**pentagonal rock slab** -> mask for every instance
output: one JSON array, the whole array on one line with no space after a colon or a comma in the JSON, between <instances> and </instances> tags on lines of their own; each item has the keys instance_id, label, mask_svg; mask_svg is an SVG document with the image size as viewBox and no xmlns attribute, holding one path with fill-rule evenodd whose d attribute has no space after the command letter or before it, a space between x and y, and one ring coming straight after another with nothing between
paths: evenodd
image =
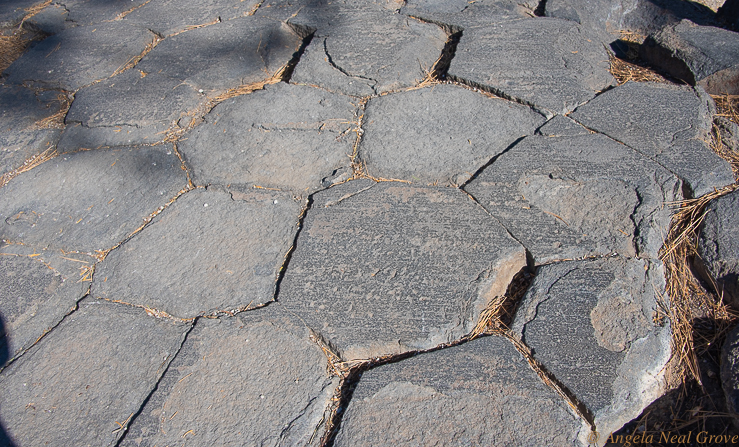
<instances>
[{"instance_id":1,"label":"pentagonal rock slab","mask_svg":"<svg viewBox=\"0 0 739 447\"><path fill-rule=\"evenodd\" d=\"M364 132L360 148L360 155L369 173L377 177L394 178L429 184L455 185L464 183L492 158L502 152L518 138L531 133L544 122L544 117L524 106L496 98L490 98L461 87L450 85L440 85L376 98L368 103L364 117Z\"/></svg>"},{"instance_id":2,"label":"pentagonal rock slab","mask_svg":"<svg viewBox=\"0 0 739 447\"><path fill-rule=\"evenodd\" d=\"M188 184L179 160L172 152L171 146L154 147L128 148L81 152L60 156L18 176L0 190L0 238L43 247L51 247L90 252L112 248L143 224L150 214L165 204Z\"/></svg>"},{"instance_id":3,"label":"pentagonal rock slab","mask_svg":"<svg viewBox=\"0 0 739 447\"><path fill-rule=\"evenodd\" d=\"M356 106L349 97L331 93L321 89L281 83L267 86L262 90L226 101L213 109L203 124L195 128L182 142L179 147L193 170L193 181L197 184L244 184L292 190L298 192L313 191L321 187L321 180L342 167L348 167L356 136L350 129L356 125Z\"/></svg>"},{"instance_id":4,"label":"pentagonal rock slab","mask_svg":"<svg viewBox=\"0 0 739 447\"><path fill-rule=\"evenodd\" d=\"M733 175L729 164L708 148L704 141L708 141L713 119L713 101L703 92L686 87L665 84L629 82L604 93L572 113L570 117L590 128L603 133L627 145L648 156L676 174L691 187L694 198L733 182Z\"/></svg>"},{"instance_id":5,"label":"pentagonal rock slab","mask_svg":"<svg viewBox=\"0 0 739 447\"><path fill-rule=\"evenodd\" d=\"M126 16L127 21L143 26L165 36L186 30L190 27L211 23L216 20L225 21L248 15L258 7L260 2L256 0L243 1L239 0L204 0L184 2L176 0L153 0L136 9Z\"/></svg>"},{"instance_id":6,"label":"pentagonal rock slab","mask_svg":"<svg viewBox=\"0 0 739 447\"><path fill-rule=\"evenodd\" d=\"M509 236L502 227L461 191L446 188L414 187L394 182L351 181L315 194L281 285L279 300L288 310L297 314L335 348L345 360L361 359L432 347L459 339L473 329L481 312L494 297L503 295L513 276L525 266L525 253L522 247Z\"/></svg>"},{"instance_id":7,"label":"pentagonal rock slab","mask_svg":"<svg viewBox=\"0 0 739 447\"><path fill-rule=\"evenodd\" d=\"M0 397L0 419L10 438L16 446L51 445L114 445L123 433L132 417L139 409L178 350L190 325L150 317L143 310L96 300L84 300L80 307L28 352L5 369L0 376L0 384L4 391Z\"/></svg>"},{"instance_id":8,"label":"pentagonal rock slab","mask_svg":"<svg viewBox=\"0 0 739 447\"><path fill-rule=\"evenodd\" d=\"M153 33L145 29L122 22L112 22L71 28L49 37L35 45L9 67L6 71L9 83L18 84L25 82L37 83L49 87L75 91L81 87L109 77L141 53L144 49L156 37Z\"/></svg>"},{"instance_id":9,"label":"pentagonal rock slab","mask_svg":"<svg viewBox=\"0 0 739 447\"><path fill-rule=\"evenodd\" d=\"M739 302L739 192L735 191L714 201L708 206L699 238L698 251L700 258L697 262L702 264L710 283L715 284L720 294L724 295L726 302Z\"/></svg>"},{"instance_id":10,"label":"pentagonal rock slab","mask_svg":"<svg viewBox=\"0 0 739 447\"><path fill-rule=\"evenodd\" d=\"M422 81L441 54L448 36L440 27L378 8L360 7L339 8L335 7L307 8L290 22L317 28L316 35L308 48L312 56L298 64L291 80L296 83L313 84L347 94L362 95L371 92L375 94L413 86Z\"/></svg>"},{"instance_id":11,"label":"pentagonal rock slab","mask_svg":"<svg viewBox=\"0 0 739 447\"><path fill-rule=\"evenodd\" d=\"M343 417L334 446L365 446L387 444L403 446L420 445L497 445L520 446L543 445L578 446L577 436L583 422L573 415L564 400L545 385L509 341L501 336L479 338L470 342L375 368L362 374Z\"/></svg>"},{"instance_id":12,"label":"pentagonal rock slab","mask_svg":"<svg viewBox=\"0 0 739 447\"><path fill-rule=\"evenodd\" d=\"M664 293L664 281L661 267L641 260L613 257L598 260L562 262L541 267L518 309L512 328L533 351L535 357L558 381L564 385L593 413L598 433L612 433L640 414L645 407L663 394L665 385L663 380L664 368L670 356L670 326L659 327L652 321L657 315L657 297Z\"/></svg>"},{"instance_id":13,"label":"pentagonal rock slab","mask_svg":"<svg viewBox=\"0 0 739 447\"><path fill-rule=\"evenodd\" d=\"M92 291L93 296L123 301L156 309L181 318L187 318L223 311L227 312L260 305L273 300L275 283L284 258L293 242L302 206L288 194L270 191L229 192L212 188L206 190L201 188L188 192L179 198L139 234L109 254L96 270Z\"/></svg>"},{"instance_id":14,"label":"pentagonal rock slab","mask_svg":"<svg viewBox=\"0 0 739 447\"><path fill-rule=\"evenodd\" d=\"M327 359L317 344L309 340L309 331L303 326L298 326L270 307L240 314L237 318L223 318L219 320L200 319L150 399L132 425L122 446L136 446L175 445L185 440L200 445L317 445L322 437L324 415L338 384L338 379L327 376Z\"/></svg>"},{"instance_id":15,"label":"pentagonal rock slab","mask_svg":"<svg viewBox=\"0 0 739 447\"><path fill-rule=\"evenodd\" d=\"M533 18L507 21L465 28L449 70L449 75L493 90L555 113L566 113L594 97L596 93L613 84L614 80L608 70L608 54L597 39L576 23L564 20L545 18Z\"/></svg>"}]
</instances>

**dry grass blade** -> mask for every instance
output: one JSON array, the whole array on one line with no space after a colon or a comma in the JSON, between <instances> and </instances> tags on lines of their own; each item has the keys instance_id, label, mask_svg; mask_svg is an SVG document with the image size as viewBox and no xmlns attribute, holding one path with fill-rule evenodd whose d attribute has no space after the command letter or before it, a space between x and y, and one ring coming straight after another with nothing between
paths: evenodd
<instances>
[{"instance_id":1,"label":"dry grass blade","mask_svg":"<svg viewBox=\"0 0 739 447\"><path fill-rule=\"evenodd\" d=\"M25 9L26 14L22 20L24 22L32 17L37 14L52 3L52 0L47 0L42 3L35 5Z\"/></svg>"},{"instance_id":2,"label":"dry grass blade","mask_svg":"<svg viewBox=\"0 0 739 447\"><path fill-rule=\"evenodd\" d=\"M55 147L48 149L42 153L32 157L24 162L22 166L6 173L0 176L0 188L6 185L11 180L18 175L24 172L28 171L53 158L58 155Z\"/></svg>"},{"instance_id":3,"label":"dry grass blade","mask_svg":"<svg viewBox=\"0 0 739 447\"><path fill-rule=\"evenodd\" d=\"M495 297L481 313L478 323L471 333L470 338L472 339L484 334L496 333L507 330L518 304L525 294L534 278L535 275L530 272L525 268L515 275L512 279L504 295Z\"/></svg>"},{"instance_id":4,"label":"dry grass blade","mask_svg":"<svg viewBox=\"0 0 739 447\"><path fill-rule=\"evenodd\" d=\"M0 33L0 73L6 70L16 59L22 55L31 42L42 39L46 36L39 31L22 26L12 31L11 35Z\"/></svg>"},{"instance_id":5,"label":"dry grass blade","mask_svg":"<svg viewBox=\"0 0 739 447\"><path fill-rule=\"evenodd\" d=\"M124 64L114 71L110 77L113 77L135 66L164 39L156 35L153 39L145 48L140 54L135 56L131 58Z\"/></svg>"},{"instance_id":6,"label":"dry grass blade","mask_svg":"<svg viewBox=\"0 0 739 447\"><path fill-rule=\"evenodd\" d=\"M724 117L739 125L739 95L731 95L726 94L722 95L711 95L715 102L717 108L717 112L716 116Z\"/></svg>"},{"instance_id":7,"label":"dry grass blade","mask_svg":"<svg viewBox=\"0 0 739 447\"><path fill-rule=\"evenodd\" d=\"M626 61L618 58L609 51L609 61L610 65L609 70L617 81L618 85L621 85L629 81L638 82L660 82L664 83L669 82L667 79L650 69Z\"/></svg>"},{"instance_id":8,"label":"dry grass blade","mask_svg":"<svg viewBox=\"0 0 739 447\"><path fill-rule=\"evenodd\" d=\"M65 118L71 106L73 99L73 93L63 92L57 95L57 100L60 104L58 111L52 115L36 122L34 127L38 129L42 129L55 128L60 129L64 127Z\"/></svg>"}]
</instances>

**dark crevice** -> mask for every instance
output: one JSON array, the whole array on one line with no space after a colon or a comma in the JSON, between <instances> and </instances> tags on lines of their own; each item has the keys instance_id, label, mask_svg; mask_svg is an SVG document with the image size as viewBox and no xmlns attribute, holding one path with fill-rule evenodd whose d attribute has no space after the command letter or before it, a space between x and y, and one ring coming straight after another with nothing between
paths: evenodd
<instances>
[{"instance_id":1,"label":"dark crevice","mask_svg":"<svg viewBox=\"0 0 739 447\"><path fill-rule=\"evenodd\" d=\"M537 6L534 10L533 12L535 16L540 17L545 17L546 15L546 1L548 0L540 0L539 4Z\"/></svg>"},{"instance_id":2,"label":"dark crevice","mask_svg":"<svg viewBox=\"0 0 739 447\"><path fill-rule=\"evenodd\" d=\"M327 62L334 68L346 76L373 82L375 85L370 86L376 95L380 93L374 88L377 84L377 80L367 77L359 75L354 75L348 72L336 64L328 51L327 44L327 38L323 38L323 47Z\"/></svg>"},{"instance_id":3,"label":"dark crevice","mask_svg":"<svg viewBox=\"0 0 739 447\"><path fill-rule=\"evenodd\" d=\"M172 355L163 371L162 371L155 384L139 408L131 417L127 424L122 429L123 434L118 439L114 447L119 447L126 437L129 428L143 411L150 400L158 389L160 383L168 371L170 366L182 349L187 340L188 337L198 322L198 318L196 318L185 333L176 352Z\"/></svg>"},{"instance_id":4,"label":"dark crevice","mask_svg":"<svg viewBox=\"0 0 739 447\"><path fill-rule=\"evenodd\" d=\"M449 69L453 58L454 58L458 44L462 37L463 31L461 30L452 33L448 33L448 38L446 42L439 58L432 68L431 73L431 78L442 80L446 78Z\"/></svg>"},{"instance_id":5,"label":"dark crevice","mask_svg":"<svg viewBox=\"0 0 739 447\"><path fill-rule=\"evenodd\" d=\"M526 100L509 95L499 89L472 81L452 75L447 74L447 79L453 82L475 89L479 90L506 100L518 103L529 107L536 112L547 118L554 117L553 113L536 105Z\"/></svg>"},{"instance_id":6,"label":"dark crevice","mask_svg":"<svg viewBox=\"0 0 739 447\"><path fill-rule=\"evenodd\" d=\"M291 23L287 24L302 40L300 47L296 50L291 59L287 64L281 75L281 81L288 83L291 78L295 68L299 62L307 47L313 39L316 29Z\"/></svg>"},{"instance_id":7,"label":"dark crevice","mask_svg":"<svg viewBox=\"0 0 739 447\"><path fill-rule=\"evenodd\" d=\"M477 178L484 170L490 166L502 156L508 152L520 142L528 136L521 136L514 141L510 144L502 151L496 155L492 157L489 161L475 171L475 173L463 184L458 187L463 190L466 186Z\"/></svg>"},{"instance_id":8,"label":"dark crevice","mask_svg":"<svg viewBox=\"0 0 739 447\"><path fill-rule=\"evenodd\" d=\"M312 207L313 203L312 195L310 195L307 200L305 207L298 219L297 226L298 227L293 240L291 247L285 255L284 260L275 282L273 302L279 302L279 297L281 284L284 278L293 254L298 244L298 239L301 233L301 231L304 225L304 218Z\"/></svg>"}]
</instances>

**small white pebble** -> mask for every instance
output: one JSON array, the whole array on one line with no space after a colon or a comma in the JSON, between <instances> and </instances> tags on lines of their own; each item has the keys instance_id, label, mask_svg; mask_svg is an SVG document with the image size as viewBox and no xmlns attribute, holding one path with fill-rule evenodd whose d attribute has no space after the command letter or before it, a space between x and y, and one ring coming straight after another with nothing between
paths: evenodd
<instances>
[{"instance_id":1,"label":"small white pebble","mask_svg":"<svg viewBox=\"0 0 739 447\"><path fill-rule=\"evenodd\" d=\"M274 202L274 204L278 204L278 200L274 200L273 204Z\"/></svg>"},{"instance_id":2,"label":"small white pebble","mask_svg":"<svg viewBox=\"0 0 739 447\"><path fill-rule=\"evenodd\" d=\"M205 91L203 89L199 89L198 91L199 93L203 93Z\"/></svg>"},{"instance_id":3,"label":"small white pebble","mask_svg":"<svg viewBox=\"0 0 739 447\"><path fill-rule=\"evenodd\" d=\"M208 204L206 203L202 206L207 207L208 207Z\"/></svg>"}]
</instances>

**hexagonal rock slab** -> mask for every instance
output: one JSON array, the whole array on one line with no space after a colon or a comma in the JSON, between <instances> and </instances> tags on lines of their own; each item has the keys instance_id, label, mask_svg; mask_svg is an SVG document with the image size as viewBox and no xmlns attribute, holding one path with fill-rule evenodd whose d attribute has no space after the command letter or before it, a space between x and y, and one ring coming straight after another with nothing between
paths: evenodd
<instances>
[{"instance_id":1,"label":"hexagonal rock slab","mask_svg":"<svg viewBox=\"0 0 739 447\"><path fill-rule=\"evenodd\" d=\"M323 8L308 8L289 22L317 28L316 35L306 51L309 57L298 64L291 80L297 83L317 85L346 94L357 95L377 94L416 85L426 77L426 71L430 70L441 54L447 39L446 33L438 26L380 9L355 7L345 8L327 7Z\"/></svg>"},{"instance_id":2,"label":"hexagonal rock slab","mask_svg":"<svg viewBox=\"0 0 739 447\"><path fill-rule=\"evenodd\" d=\"M180 318L191 318L199 315L233 311L261 305L273 299L275 283L285 257L293 242L302 206L288 194L271 191L228 192L211 187L207 189L199 188L181 196L140 233L107 256L97 267L91 293L95 296L118 300L159 310Z\"/></svg>"},{"instance_id":3,"label":"hexagonal rock slab","mask_svg":"<svg viewBox=\"0 0 739 447\"><path fill-rule=\"evenodd\" d=\"M132 417L139 409L177 352L190 325L161 320L148 316L143 310L96 300L85 300L77 311L66 318L34 347L4 370L0 376L0 385L4 391L0 397L0 419L15 446L50 445L115 445Z\"/></svg>"},{"instance_id":4,"label":"hexagonal rock slab","mask_svg":"<svg viewBox=\"0 0 739 447\"><path fill-rule=\"evenodd\" d=\"M153 0L136 9L126 16L127 21L143 26L165 36L182 31L194 26L210 23L217 19L225 21L248 15L258 7L260 2L256 0L202 0L187 2L183 2L176 0Z\"/></svg>"},{"instance_id":5,"label":"hexagonal rock slab","mask_svg":"<svg viewBox=\"0 0 739 447\"><path fill-rule=\"evenodd\" d=\"M4 327L4 334L0 335L4 340L0 342L8 351L8 358L0 359L0 369L4 366L5 362L28 348L47 331L53 327L69 312L76 306L77 301L87 293L90 283L82 280L80 276L80 267L84 266L89 268L95 263L93 259L83 255L69 253L65 255L55 250L50 252L37 251L27 246L0 245L0 318Z\"/></svg>"},{"instance_id":6,"label":"hexagonal rock slab","mask_svg":"<svg viewBox=\"0 0 739 447\"><path fill-rule=\"evenodd\" d=\"M610 434L641 413L644 408L665 392L664 367L671 356L670 345L670 326L655 326L653 319L657 310L656 293L664 294L664 281L661 267L641 260L612 257L598 260L561 262L540 267L534 280L518 308L512 329L534 353L534 357L561 383L565 385L594 415L597 433Z\"/></svg>"},{"instance_id":7,"label":"hexagonal rock slab","mask_svg":"<svg viewBox=\"0 0 739 447\"><path fill-rule=\"evenodd\" d=\"M708 206L699 238L698 249L701 265L710 282L716 285L719 292L724 294L724 299L728 302L739 303L739 191L735 191L714 201Z\"/></svg>"},{"instance_id":8,"label":"hexagonal rock slab","mask_svg":"<svg viewBox=\"0 0 739 447\"><path fill-rule=\"evenodd\" d=\"M454 185L463 184L491 159L502 152L518 138L531 133L544 122L544 117L524 106L496 98L490 98L462 87L450 85L438 85L432 87L384 96L370 101L367 106L364 118L364 132L359 153L370 174L380 177L400 179L429 184Z\"/></svg>"},{"instance_id":9,"label":"hexagonal rock slab","mask_svg":"<svg viewBox=\"0 0 739 447\"><path fill-rule=\"evenodd\" d=\"M239 314L237 318L223 318L219 320L200 319L139 416L133 422L122 446L179 445L183 440L199 445L318 445L322 436L325 413L338 384L338 379L327 376L327 359L317 344L310 340L308 330L303 326L297 326L272 305L267 308Z\"/></svg>"},{"instance_id":10,"label":"hexagonal rock slab","mask_svg":"<svg viewBox=\"0 0 739 447\"><path fill-rule=\"evenodd\" d=\"M465 28L448 72L450 76L526 102L547 110L552 114L568 112L594 97L596 93L613 84L614 80L608 69L608 54L596 38L576 23L564 20L549 18L534 18L507 21Z\"/></svg>"},{"instance_id":11,"label":"hexagonal rock slab","mask_svg":"<svg viewBox=\"0 0 739 447\"><path fill-rule=\"evenodd\" d=\"M75 92L81 87L109 77L140 53L156 37L153 33L145 29L122 22L112 22L71 28L49 37L32 47L6 70L8 83L19 84L26 82L37 83L46 87L59 88Z\"/></svg>"},{"instance_id":12,"label":"hexagonal rock slab","mask_svg":"<svg viewBox=\"0 0 739 447\"><path fill-rule=\"evenodd\" d=\"M143 224L150 214L165 204L188 184L179 160L172 152L171 146L159 147L128 148L81 152L57 157L15 178L0 190L0 239L46 247L60 248L90 252L112 248Z\"/></svg>"},{"instance_id":13,"label":"hexagonal rock slab","mask_svg":"<svg viewBox=\"0 0 739 447\"><path fill-rule=\"evenodd\" d=\"M503 295L512 278L526 263L524 249L508 235L500 225L460 191L448 188L414 187L395 182L376 183L365 180L345 183L315 194L280 288L279 301L290 311L298 315L336 349L344 360L363 359L414 350L427 349L459 339L473 330L481 312L494 297Z\"/></svg>"},{"instance_id":14,"label":"hexagonal rock slab","mask_svg":"<svg viewBox=\"0 0 739 447\"><path fill-rule=\"evenodd\" d=\"M700 89L665 84L629 82L606 92L577 110L569 116L589 128L605 134L635 149L669 169L686 182L692 190L693 197L697 197L733 182L734 178L729 164L709 149L705 142L710 140L709 132L712 126L714 109L712 99Z\"/></svg>"},{"instance_id":15,"label":"hexagonal rock slab","mask_svg":"<svg viewBox=\"0 0 739 447\"><path fill-rule=\"evenodd\" d=\"M502 337L492 336L375 368L362 374L346 410L334 446L351 446L394 445L402 446L431 445L493 445L524 446L539 445L578 446L577 436L583 422L572 414L565 402L542 382L510 342Z\"/></svg>"},{"instance_id":16,"label":"hexagonal rock slab","mask_svg":"<svg viewBox=\"0 0 739 447\"><path fill-rule=\"evenodd\" d=\"M193 181L197 184L233 184L252 185L291 190L300 193L320 189L323 179L342 167L348 167L356 135L350 131L356 121L356 106L350 97L331 93L321 89L281 83L267 86L262 90L225 101L212 110L203 124L197 127L180 143L179 148L193 170Z\"/></svg>"},{"instance_id":17,"label":"hexagonal rock slab","mask_svg":"<svg viewBox=\"0 0 739 447\"><path fill-rule=\"evenodd\" d=\"M640 55L644 60L668 73L674 77L683 80L692 85L699 85L712 94L739 94L739 33L710 26L699 26L688 20L682 20L677 24L665 27L657 33L648 37L640 48Z\"/></svg>"},{"instance_id":18,"label":"hexagonal rock slab","mask_svg":"<svg viewBox=\"0 0 739 447\"><path fill-rule=\"evenodd\" d=\"M591 134L571 137L528 137L501 156L465 188L530 251L537 263L618 252L627 256L638 255L657 258L670 222L671 213L663 203L682 199L682 183L670 172L633 150L602 135Z\"/></svg>"}]
</instances>

